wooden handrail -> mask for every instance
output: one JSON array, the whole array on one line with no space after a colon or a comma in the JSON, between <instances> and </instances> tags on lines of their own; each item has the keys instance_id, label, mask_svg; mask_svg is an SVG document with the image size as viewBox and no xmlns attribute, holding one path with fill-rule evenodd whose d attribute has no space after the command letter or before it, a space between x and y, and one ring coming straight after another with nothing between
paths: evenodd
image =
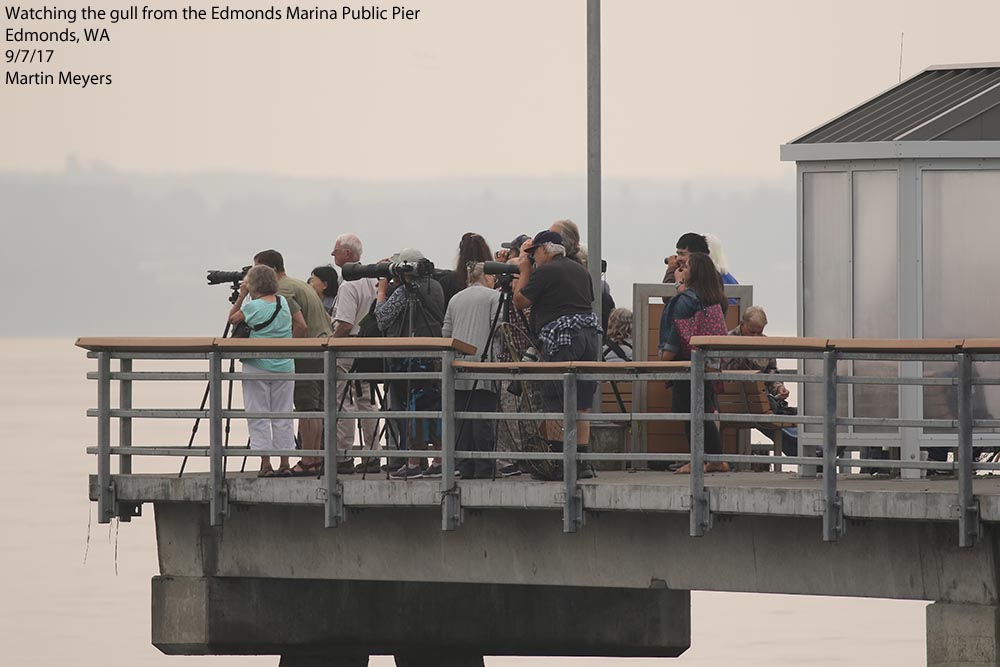
<instances>
[{"instance_id":1,"label":"wooden handrail","mask_svg":"<svg viewBox=\"0 0 1000 667\"><path fill-rule=\"evenodd\" d=\"M321 350L330 347L348 351L439 351L452 350L465 354L475 354L476 347L454 338L360 338L356 337L340 338L325 337L319 338L288 338L282 339L198 337L83 337L76 340L76 346L91 351L164 352L208 352L215 348L230 350L304 352Z\"/></svg>"}]
</instances>

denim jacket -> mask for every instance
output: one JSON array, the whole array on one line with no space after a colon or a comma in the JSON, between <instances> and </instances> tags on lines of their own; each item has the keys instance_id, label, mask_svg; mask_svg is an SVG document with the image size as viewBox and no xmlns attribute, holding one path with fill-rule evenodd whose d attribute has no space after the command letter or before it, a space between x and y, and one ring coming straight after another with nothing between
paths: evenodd
<instances>
[{"instance_id":1,"label":"denim jacket","mask_svg":"<svg viewBox=\"0 0 1000 667\"><path fill-rule=\"evenodd\" d=\"M689 287L671 299L664 309L660 321L659 351L669 351L677 354L681 348L680 336L674 324L676 320L687 319L694 316L703 307L694 289Z\"/></svg>"}]
</instances>

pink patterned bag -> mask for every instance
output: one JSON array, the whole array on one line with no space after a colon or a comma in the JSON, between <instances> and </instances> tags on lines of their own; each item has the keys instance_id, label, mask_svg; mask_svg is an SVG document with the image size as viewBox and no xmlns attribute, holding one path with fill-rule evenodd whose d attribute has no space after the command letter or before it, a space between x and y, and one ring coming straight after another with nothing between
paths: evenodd
<instances>
[{"instance_id":1,"label":"pink patterned bag","mask_svg":"<svg viewBox=\"0 0 1000 667\"><path fill-rule=\"evenodd\" d=\"M703 308L688 319L676 320L675 324L681 341L680 359L690 359L691 353L690 341L695 336L728 335L728 329L722 309L720 305L715 304L707 308Z\"/></svg>"}]
</instances>

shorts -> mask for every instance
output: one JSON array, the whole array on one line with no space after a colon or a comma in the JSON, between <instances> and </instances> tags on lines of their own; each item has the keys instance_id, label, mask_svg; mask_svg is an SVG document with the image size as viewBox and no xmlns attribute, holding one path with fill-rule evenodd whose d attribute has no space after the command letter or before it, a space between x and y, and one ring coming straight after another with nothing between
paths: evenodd
<instances>
[{"instance_id":1,"label":"shorts","mask_svg":"<svg viewBox=\"0 0 1000 667\"><path fill-rule=\"evenodd\" d=\"M581 361L595 361L599 358L600 346L600 333L594 329L588 328L579 330L573 333L570 345L562 347L554 355L544 360L554 362ZM562 382L556 381L542 382L542 406L544 412L562 412L564 407ZM597 386L597 381L577 381L576 410L588 410L592 408Z\"/></svg>"},{"instance_id":2,"label":"shorts","mask_svg":"<svg viewBox=\"0 0 1000 667\"><path fill-rule=\"evenodd\" d=\"M295 380L293 400L295 411L302 412L321 412L324 408L323 380ZM304 359L300 358L295 360L295 373L324 373L324 359Z\"/></svg>"}]
</instances>

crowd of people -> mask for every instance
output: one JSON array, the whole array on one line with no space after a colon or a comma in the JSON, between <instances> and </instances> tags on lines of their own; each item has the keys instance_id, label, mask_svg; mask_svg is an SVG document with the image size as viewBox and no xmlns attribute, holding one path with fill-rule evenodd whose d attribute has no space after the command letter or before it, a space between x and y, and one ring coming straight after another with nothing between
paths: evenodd
<instances>
[{"instance_id":1,"label":"crowd of people","mask_svg":"<svg viewBox=\"0 0 1000 667\"><path fill-rule=\"evenodd\" d=\"M365 266L363 240L351 232L337 237L332 251L333 265L314 267L306 283L287 276L282 255L276 250L260 251L247 274L228 318L251 338L386 336L454 337L475 347L472 361L633 361L632 311L615 307L607 282L602 279L600 313L594 312L595 290L577 225L564 219L533 235L519 234L494 254L484 236L471 232L462 235L453 269L435 269L419 249L409 248ZM431 450L416 459L392 455L392 450L424 451L441 448L440 419L380 419L380 406L392 411L435 411L441 407L440 382L420 379L377 382L340 379L336 387L338 407L349 417L337 419L337 449L383 450L382 456L344 457L337 459L337 474L384 472L394 480L441 476L441 466ZM456 474L466 479L516 475L527 472L544 479L559 479L564 472L556 462L519 462L514 453L527 449L560 452L563 445L562 420L533 423L503 419L503 411L563 411L562 384L482 381L458 378L454 401L457 411L498 414L496 420L458 420L456 450L510 452L508 459L460 458ZM675 283L677 293L666 305L660 325L659 355L662 360L689 359L691 336L707 334L762 335L767 321L762 308L746 308L741 324L731 332L725 325L726 298L723 285L736 284L717 238L692 232L679 237L675 254L667 258L664 282ZM324 387L322 381L270 379L273 373L321 373L321 359L244 359L243 396L247 412L322 412ZM292 466L284 455L275 469L269 456L261 455L260 476L267 477L322 475L323 421L299 418L297 436L289 419L248 418L251 450L302 450L304 456ZM339 373L439 371L438 358L337 359ZM595 381L578 381L575 404L580 414L592 410L597 388ZM673 412L690 411L690 383L673 383ZM722 452L718 430L713 422L705 422L706 453ZM577 449L586 451L590 441L590 420L577 422ZM745 368L745 361L764 374L777 369L765 360L733 360L730 367ZM779 382L767 384L778 405L789 395ZM708 472L729 470L725 463L706 463ZM714 396L706 383L706 408L711 410ZM584 479L594 473L587 465L576 471Z\"/></svg>"}]
</instances>

